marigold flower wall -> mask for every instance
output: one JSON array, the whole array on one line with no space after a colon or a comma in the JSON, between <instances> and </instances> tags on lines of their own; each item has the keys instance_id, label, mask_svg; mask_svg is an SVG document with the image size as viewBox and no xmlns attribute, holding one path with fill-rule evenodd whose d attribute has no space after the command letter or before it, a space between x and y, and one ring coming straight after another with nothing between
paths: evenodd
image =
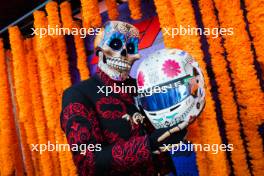
<instances>
[{"instance_id":1,"label":"marigold flower wall","mask_svg":"<svg viewBox=\"0 0 264 176\"><path fill-rule=\"evenodd\" d=\"M197 165L199 175L264 175L263 137L264 133L264 81L264 54L263 50L264 28L264 0L253 1L247 0L238 1L234 0L174 0L132 1L119 5L113 0L105 0L107 11L100 14L98 0L81 0L81 10L82 22L74 20L70 3L66 1L60 4L52 1L47 4L44 10L33 12L35 28L55 27L80 28L100 27L106 20L123 20L134 24L139 29L141 38L139 47L142 59L155 50L166 47L178 48L187 51L199 62L204 74L206 85L206 106L202 114L189 128L188 138L192 143L205 144L233 144L235 150L213 154L203 151L196 152L196 161L192 164ZM0 42L0 95L0 115L0 175L77 175L70 151L50 152L46 151L41 154L31 150L31 144L44 144L49 141L53 143L68 143L60 127L59 117L61 109L61 98L63 90L71 85L88 78L93 74L98 60L93 54L93 40L95 36L88 36L83 39L80 35L72 36L63 36L47 35L41 38L37 36L27 38L22 35L18 26L8 28L11 50L4 49L2 38ZM166 35L165 28L179 28L179 25L203 28L233 28L234 34L230 36L220 36L216 38L209 35L184 35L172 36ZM134 76L139 60L132 69L131 76Z\"/></svg>"}]
</instances>

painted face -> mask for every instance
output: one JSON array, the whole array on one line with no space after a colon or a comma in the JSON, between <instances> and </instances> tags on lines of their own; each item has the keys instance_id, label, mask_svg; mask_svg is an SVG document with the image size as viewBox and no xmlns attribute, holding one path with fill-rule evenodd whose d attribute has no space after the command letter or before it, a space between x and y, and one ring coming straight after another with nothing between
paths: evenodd
<instances>
[{"instance_id":1,"label":"painted face","mask_svg":"<svg viewBox=\"0 0 264 176\"><path fill-rule=\"evenodd\" d=\"M127 79L129 73L132 65L134 61L140 57L138 53L139 32L138 32L137 28L130 24L124 22L118 21L110 21L106 23L102 32L102 35L98 42L99 60L99 65L98 63L99 68L107 74L114 80L123 80Z\"/></svg>"}]
</instances>

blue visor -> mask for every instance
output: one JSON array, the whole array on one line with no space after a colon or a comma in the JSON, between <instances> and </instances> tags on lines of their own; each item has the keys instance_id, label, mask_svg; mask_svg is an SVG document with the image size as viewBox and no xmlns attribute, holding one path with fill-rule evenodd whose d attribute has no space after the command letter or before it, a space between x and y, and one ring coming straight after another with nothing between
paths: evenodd
<instances>
[{"instance_id":1,"label":"blue visor","mask_svg":"<svg viewBox=\"0 0 264 176\"><path fill-rule=\"evenodd\" d=\"M185 99L186 98L190 95L190 88L188 83L185 83L183 84L176 86L178 87L166 88L166 91L159 93L152 93L151 95L141 96L138 99L139 103L145 111L157 111L168 108L174 106Z\"/></svg>"}]
</instances>

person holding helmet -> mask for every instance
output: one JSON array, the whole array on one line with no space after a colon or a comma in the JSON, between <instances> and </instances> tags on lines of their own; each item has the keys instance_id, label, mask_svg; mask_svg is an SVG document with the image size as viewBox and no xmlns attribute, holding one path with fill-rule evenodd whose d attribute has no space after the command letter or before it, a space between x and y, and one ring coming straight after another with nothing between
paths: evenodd
<instances>
[{"instance_id":1,"label":"person holding helmet","mask_svg":"<svg viewBox=\"0 0 264 176\"><path fill-rule=\"evenodd\" d=\"M163 175L171 170L169 162L166 157L158 157L154 153L165 144L173 143L177 143L183 139L187 131L171 132L169 136L159 138L172 127L157 129L150 133L144 129L143 118L136 106L132 94L124 92L117 93L113 92L107 95L100 88L119 86L136 86L136 82L130 78L129 73L133 62L139 58L138 50L139 34L138 30L132 25L121 21L109 21L104 26L101 34L96 38L96 53L99 58L97 73L92 77L73 86L64 91L62 103L61 122L61 126L66 135L68 143L72 146L76 143L78 146L101 145L101 151L95 151L88 148L86 152L72 151L73 159L78 170L79 175L87 176L92 175L156 175L159 173Z\"/></svg>"}]
</instances>

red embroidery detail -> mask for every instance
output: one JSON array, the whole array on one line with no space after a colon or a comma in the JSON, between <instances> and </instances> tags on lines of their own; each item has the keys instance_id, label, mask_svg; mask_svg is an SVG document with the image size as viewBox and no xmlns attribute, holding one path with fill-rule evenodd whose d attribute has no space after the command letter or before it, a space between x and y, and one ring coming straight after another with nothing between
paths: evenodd
<instances>
[{"instance_id":1,"label":"red embroidery detail","mask_svg":"<svg viewBox=\"0 0 264 176\"><path fill-rule=\"evenodd\" d=\"M86 156L84 162L84 166L87 166L82 170L86 173L84 174L82 175L94 175L95 169L95 163L94 156L93 152L89 151L87 151ZM86 169L88 168L93 168L91 169Z\"/></svg>"},{"instance_id":2,"label":"red embroidery detail","mask_svg":"<svg viewBox=\"0 0 264 176\"><path fill-rule=\"evenodd\" d=\"M71 144L76 144L77 143L77 139L75 134L76 132L72 130L71 129L67 136L68 143L69 143L72 148L74 146Z\"/></svg>"},{"instance_id":3,"label":"red embroidery detail","mask_svg":"<svg viewBox=\"0 0 264 176\"><path fill-rule=\"evenodd\" d=\"M74 144L85 144L89 142L91 136L91 132L90 131L86 125L87 124L80 123L73 121L73 122L70 129L69 130L67 136L68 142L72 147L73 145Z\"/></svg>"},{"instance_id":4,"label":"red embroidery detail","mask_svg":"<svg viewBox=\"0 0 264 176\"><path fill-rule=\"evenodd\" d=\"M121 138L117 133L108 131L109 130L105 130L103 131L104 139L105 140L110 144L114 143L118 141L123 141L125 140Z\"/></svg>"},{"instance_id":5,"label":"red embroidery detail","mask_svg":"<svg viewBox=\"0 0 264 176\"><path fill-rule=\"evenodd\" d=\"M103 139L102 135L101 130L99 127L99 123L97 119L95 118L93 118L92 125L92 133L95 138L97 143L102 143Z\"/></svg>"},{"instance_id":6,"label":"red embroidery detail","mask_svg":"<svg viewBox=\"0 0 264 176\"><path fill-rule=\"evenodd\" d=\"M85 143L83 144L87 143L90 138L90 134L91 136L89 129L88 131L87 127L83 126L79 128L78 131L77 136L78 134L78 139L80 143Z\"/></svg>"},{"instance_id":7,"label":"red embroidery detail","mask_svg":"<svg viewBox=\"0 0 264 176\"><path fill-rule=\"evenodd\" d=\"M96 108L98 112L103 118L110 119L117 119L122 117L126 112L126 107L124 103L118 99L114 97L110 96L108 97L104 97L99 100L96 104ZM114 109L118 109L116 110L108 110L110 105ZM116 107L113 107L114 106Z\"/></svg>"},{"instance_id":8,"label":"red embroidery detail","mask_svg":"<svg viewBox=\"0 0 264 176\"><path fill-rule=\"evenodd\" d=\"M73 121L72 126L74 125L74 128L70 128L70 129L67 135L67 139L69 144L70 144L71 148L75 147L76 149L76 144L78 145L82 144L86 144L90 142L91 135L95 136L94 135L94 130L90 131L87 125L87 123L80 123ZM95 163L94 154L90 151L87 150L85 154L85 155L78 153L76 153L72 156L74 156L74 160L75 164L78 168L79 175L86 175L91 176L89 175L94 175L95 171ZM96 126L92 128L97 128Z\"/></svg>"},{"instance_id":9,"label":"red embroidery detail","mask_svg":"<svg viewBox=\"0 0 264 176\"><path fill-rule=\"evenodd\" d=\"M91 125L91 127L90 132L88 128L87 130L87 134L90 133L89 135L92 135L96 140L99 143L103 141L101 133L99 126L99 124L96 118L96 114L94 110L90 108L89 111L83 104L79 103L71 103L66 107L64 108L63 113L62 128L65 132L66 125L69 119L76 116L80 116L86 118L89 122ZM79 123L73 122L73 124L70 128L76 131L80 127L77 125L81 125ZM88 139L89 139L88 135L87 138ZM86 129L81 129L84 130Z\"/></svg>"},{"instance_id":10,"label":"red embroidery detail","mask_svg":"<svg viewBox=\"0 0 264 176\"><path fill-rule=\"evenodd\" d=\"M91 176L95 175L95 157L93 153L94 152L88 151L87 151L85 155L75 155L74 158L75 165L78 167L78 171L79 175L86 176Z\"/></svg>"},{"instance_id":11,"label":"red embroidery detail","mask_svg":"<svg viewBox=\"0 0 264 176\"><path fill-rule=\"evenodd\" d=\"M140 129L140 125L133 124L132 128L131 129L131 136L139 136Z\"/></svg>"},{"instance_id":12,"label":"red embroidery detail","mask_svg":"<svg viewBox=\"0 0 264 176\"><path fill-rule=\"evenodd\" d=\"M68 106L63 109L63 119L62 128L65 129L67 123L70 118L74 116L78 116L87 117L89 119L91 118L92 114L89 114L88 110L86 108L83 104L79 103L70 103Z\"/></svg>"},{"instance_id":13,"label":"red embroidery detail","mask_svg":"<svg viewBox=\"0 0 264 176\"><path fill-rule=\"evenodd\" d=\"M71 127L71 129L75 130L73 131L78 131L79 124L74 121Z\"/></svg>"},{"instance_id":14,"label":"red embroidery detail","mask_svg":"<svg viewBox=\"0 0 264 176\"><path fill-rule=\"evenodd\" d=\"M125 170L130 170L131 168L135 168L140 167L141 164L147 161L151 160L150 157L150 152L148 146L146 137L141 136L143 137L131 137L129 141L125 141L119 142L114 145L112 149L112 153L113 159L112 167L118 171Z\"/></svg>"},{"instance_id":15,"label":"red embroidery detail","mask_svg":"<svg viewBox=\"0 0 264 176\"><path fill-rule=\"evenodd\" d=\"M96 72L99 77L105 85L112 86L114 85L115 81L113 80L107 75L105 73L98 68L100 67L97 67L97 71Z\"/></svg>"},{"instance_id":16,"label":"red embroidery detail","mask_svg":"<svg viewBox=\"0 0 264 176\"><path fill-rule=\"evenodd\" d=\"M132 96L126 93L121 93L119 94L122 99L123 100L129 103L130 104L134 104L134 100Z\"/></svg>"}]
</instances>

